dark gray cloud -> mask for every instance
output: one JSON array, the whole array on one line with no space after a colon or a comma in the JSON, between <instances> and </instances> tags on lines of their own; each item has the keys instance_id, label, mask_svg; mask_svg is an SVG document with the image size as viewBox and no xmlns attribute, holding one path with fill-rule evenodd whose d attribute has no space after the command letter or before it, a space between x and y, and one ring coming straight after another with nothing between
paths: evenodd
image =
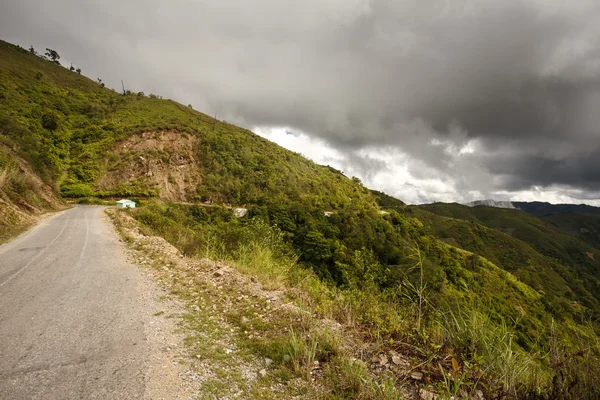
<instances>
[{"instance_id":1,"label":"dark gray cloud","mask_svg":"<svg viewBox=\"0 0 600 400\"><path fill-rule=\"evenodd\" d=\"M505 176L507 180L506 184L507 190L520 190L536 185L549 186L553 184L567 185L597 192L600 188L600 148L593 148L589 151L582 151L563 158L554 158L544 155L535 154L531 155L508 155L504 157L499 157L490 162L490 172L495 175Z\"/></svg>"},{"instance_id":2,"label":"dark gray cloud","mask_svg":"<svg viewBox=\"0 0 600 400\"><path fill-rule=\"evenodd\" d=\"M410 173L418 179L452 179L455 191L488 193L497 190L523 190L535 186L563 185L597 194L600 183L600 3L593 0L506 0L411 1L393 0L275 0L239 1L143 0L90 2L69 0L47 2L28 0L3 1L0 17L0 36L19 44L54 48L93 78L101 77L111 86L118 87L122 78L132 90L158 93L245 126L288 126L321 138L343 153L366 177L387 166L360 149L369 148L397 149L408 157ZM471 145L475 151L460 151Z\"/></svg>"}]
</instances>

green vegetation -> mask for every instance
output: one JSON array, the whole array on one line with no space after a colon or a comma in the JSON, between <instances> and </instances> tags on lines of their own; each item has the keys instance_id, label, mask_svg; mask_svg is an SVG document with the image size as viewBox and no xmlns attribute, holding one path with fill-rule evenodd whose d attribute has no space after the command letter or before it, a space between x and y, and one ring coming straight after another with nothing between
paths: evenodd
<instances>
[{"instance_id":1,"label":"green vegetation","mask_svg":"<svg viewBox=\"0 0 600 400\"><path fill-rule=\"evenodd\" d=\"M589 326L576 324L566 315L559 322L546 307L543 295L483 258L437 241L423 232L424 227L418 220L393 212L381 216L377 211L350 207L328 217L311 209L253 206L246 217L238 219L226 208L152 202L132 212L133 216L154 232L164 237L188 255L225 261L252 276L263 276L269 285L285 285L300 291L299 297L319 318L332 319L358 329L367 341L387 350L410 355L426 366L421 369L433 380L443 382L439 390L481 390L513 396L556 391L554 375L567 376L552 367L552 358L569 358L586 344L585 358L573 357L572 373L584 375L590 383L595 372L585 371L584 365L598 356L597 337ZM288 338L296 349L293 354L300 358L290 371L304 377L315 347L313 335L294 336ZM342 397L356 395L367 388L344 381L336 393ZM328 366L339 376L345 361L334 358ZM357 364L351 373L344 379L360 381L361 370ZM450 358L456 358L457 370L444 364ZM546 327L554 325L561 328L550 332ZM563 385L573 384L574 374ZM586 390L575 384L570 390ZM344 233L361 232L360 236Z\"/></svg>"},{"instance_id":2,"label":"green vegetation","mask_svg":"<svg viewBox=\"0 0 600 400\"><path fill-rule=\"evenodd\" d=\"M600 274L600 251L593 247L588 243L561 230L552 224L522 211L481 206L471 208L456 204L437 203L416 207L410 207L410 211L420 218L429 227L429 232L466 250L472 251L485 257L500 267L515 274L522 281L544 295L543 299L545 306L559 318L569 316L579 321L590 319L597 321L600 316L600 282L598 278Z\"/></svg>"},{"instance_id":3,"label":"green vegetation","mask_svg":"<svg viewBox=\"0 0 600 400\"><path fill-rule=\"evenodd\" d=\"M535 202L531 203L522 203L516 202L515 206L522 210L535 216L586 242L591 245L596 249L600 249L600 208L584 205L571 205L567 204L553 205L546 203Z\"/></svg>"},{"instance_id":4,"label":"green vegetation","mask_svg":"<svg viewBox=\"0 0 600 400\"><path fill-rule=\"evenodd\" d=\"M398 211L404 209L407 205L402 201L386 194L380 191L375 190L371 190L371 194L372 193L376 199L378 205L382 208L389 210L396 210Z\"/></svg>"}]
</instances>

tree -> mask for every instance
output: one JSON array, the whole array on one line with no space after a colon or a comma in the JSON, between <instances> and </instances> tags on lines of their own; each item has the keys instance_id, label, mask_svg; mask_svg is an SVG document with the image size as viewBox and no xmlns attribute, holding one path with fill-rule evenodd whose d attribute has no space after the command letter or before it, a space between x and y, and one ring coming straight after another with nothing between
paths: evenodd
<instances>
[{"instance_id":1,"label":"tree","mask_svg":"<svg viewBox=\"0 0 600 400\"><path fill-rule=\"evenodd\" d=\"M82 71L81 68L77 68L76 71L78 74L81 74Z\"/></svg>"},{"instance_id":2,"label":"tree","mask_svg":"<svg viewBox=\"0 0 600 400\"><path fill-rule=\"evenodd\" d=\"M331 251L329 247L329 243L323 234L319 231L315 230L311 230L306 234L302 243L302 255L307 261L320 262L327 260L331 257Z\"/></svg>"},{"instance_id":3,"label":"tree","mask_svg":"<svg viewBox=\"0 0 600 400\"><path fill-rule=\"evenodd\" d=\"M75 69L75 68L71 62L71 65L69 69L71 70L69 71L74 71Z\"/></svg>"},{"instance_id":4,"label":"tree","mask_svg":"<svg viewBox=\"0 0 600 400\"><path fill-rule=\"evenodd\" d=\"M46 47L46 52L45 54L50 60L58 65L60 65L60 62L58 61L60 58L59 54L54 50L47 48Z\"/></svg>"},{"instance_id":5,"label":"tree","mask_svg":"<svg viewBox=\"0 0 600 400\"><path fill-rule=\"evenodd\" d=\"M33 46L31 45L29 49L29 52L32 54L36 54L36 52Z\"/></svg>"},{"instance_id":6,"label":"tree","mask_svg":"<svg viewBox=\"0 0 600 400\"><path fill-rule=\"evenodd\" d=\"M104 88L105 86L105 84L103 83L101 78L97 78L97 80L101 87Z\"/></svg>"}]
</instances>

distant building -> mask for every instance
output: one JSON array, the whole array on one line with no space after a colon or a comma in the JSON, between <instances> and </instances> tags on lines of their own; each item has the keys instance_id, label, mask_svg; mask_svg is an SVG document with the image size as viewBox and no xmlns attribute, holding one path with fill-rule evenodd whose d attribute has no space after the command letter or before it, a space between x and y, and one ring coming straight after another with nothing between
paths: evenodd
<instances>
[{"instance_id":1,"label":"distant building","mask_svg":"<svg viewBox=\"0 0 600 400\"><path fill-rule=\"evenodd\" d=\"M122 200L117 201L117 208L121 209L128 208L134 208L136 207L136 203L135 202L131 200L124 199Z\"/></svg>"}]
</instances>

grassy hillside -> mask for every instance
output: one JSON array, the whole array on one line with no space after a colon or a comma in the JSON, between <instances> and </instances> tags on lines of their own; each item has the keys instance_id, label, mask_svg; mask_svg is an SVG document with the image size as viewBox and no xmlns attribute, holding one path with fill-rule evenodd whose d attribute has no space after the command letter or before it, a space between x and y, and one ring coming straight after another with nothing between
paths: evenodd
<instances>
[{"instance_id":1,"label":"grassy hillside","mask_svg":"<svg viewBox=\"0 0 600 400\"><path fill-rule=\"evenodd\" d=\"M386 194L386 193L379 191L375 190L371 190L371 192L375 197L378 205L382 208L386 210L401 210L405 208L406 204L402 201Z\"/></svg>"},{"instance_id":2,"label":"grassy hillside","mask_svg":"<svg viewBox=\"0 0 600 400\"><path fill-rule=\"evenodd\" d=\"M599 250L548 222L521 211L482 206L468 207L457 204L437 203L418 207L415 212L420 213L422 219L427 221L432 232L439 237L452 239L462 248L475 251L489 258L502 267L514 273L526 283L539 290L543 290L552 297L551 303L561 302L554 305L565 312L578 309L580 305L572 300L585 304L597 319L600 313L600 283L598 279L600 275ZM423 210L444 218L423 215Z\"/></svg>"},{"instance_id":3,"label":"grassy hillside","mask_svg":"<svg viewBox=\"0 0 600 400\"><path fill-rule=\"evenodd\" d=\"M232 261L249 271L284 264L288 273L298 276L299 271L320 283L306 289L306 304L333 319L356 321L361 339L384 351L403 351L414 356L432 384L446 382L446 390L455 385L481 389L492 396L547 395L565 387L575 394L590 390L589 371L581 368L598 355L595 349L582 358L555 366L554 361L598 340L588 323L589 311L597 312L597 266L589 259L576 267L568 262L596 249L526 213L500 214L438 206L438 213L454 217L443 218L364 187L358 179L349 179L330 167L321 166L243 129L213 118L171 100L141 93L116 93L101 84L9 44L0 41L0 141L8 154L1 170L14 170L16 161L53 196L78 198L127 196L141 199L142 206L131 214L147 228L164 237L188 255ZM38 190L26 191L13 179L4 193L15 204L25 201L45 207ZM247 217L236 219L228 206L245 205L249 209ZM410 379L410 371L392 381L392 387ZM291 279L299 288L304 283Z\"/></svg>"},{"instance_id":4,"label":"grassy hillside","mask_svg":"<svg viewBox=\"0 0 600 400\"><path fill-rule=\"evenodd\" d=\"M516 202L515 206L524 211L538 217L570 234L579 238L587 242L595 248L600 248L600 208L586 205L575 205L565 204L553 205L548 203L534 202Z\"/></svg>"}]
</instances>

